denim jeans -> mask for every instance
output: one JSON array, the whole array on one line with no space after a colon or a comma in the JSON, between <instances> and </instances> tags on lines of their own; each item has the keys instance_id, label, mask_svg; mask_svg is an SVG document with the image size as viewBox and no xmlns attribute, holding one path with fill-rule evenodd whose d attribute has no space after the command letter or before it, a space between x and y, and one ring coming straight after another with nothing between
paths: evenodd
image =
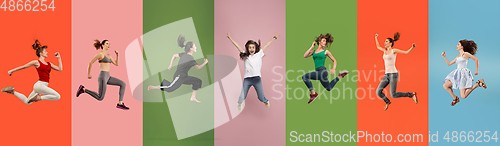
<instances>
[{"instance_id":1,"label":"denim jeans","mask_svg":"<svg viewBox=\"0 0 500 146\"><path fill-rule=\"evenodd\" d=\"M308 87L309 91L314 89L314 88L310 80L320 80L321 83L326 90L329 91L332 89L339 80L339 78L337 77L330 82L328 79L328 75L329 73L323 65L322 67L318 67L315 72L313 72L307 73L302 76L302 78L307 87Z\"/></svg>"},{"instance_id":2,"label":"denim jeans","mask_svg":"<svg viewBox=\"0 0 500 146\"><path fill-rule=\"evenodd\" d=\"M238 102L241 105L246 98L248 91L251 86L254 86L255 91L256 90L258 97L258 98L261 102L266 103L268 102L268 99L264 96L263 85L262 87L261 77L259 76L253 76L255 77L250 77L244 78L243 86L241 92Z\"/></svg>"},{"instance_id":3,"label":"denim jeans","mask_svg":"<svg viewBox=\"0 0 500 146\"><path fill-rule=\"evenodd\" d=\"M398 77L398 73L386 73L380 83L375 93L387 103L391 102L390 101L383 92L384 88L388 86L390 83L389 90L390 95L392 98L407 97L412 97L413 95L412 93L406 92L396 92Z\"/></svg>"}]
</instances>

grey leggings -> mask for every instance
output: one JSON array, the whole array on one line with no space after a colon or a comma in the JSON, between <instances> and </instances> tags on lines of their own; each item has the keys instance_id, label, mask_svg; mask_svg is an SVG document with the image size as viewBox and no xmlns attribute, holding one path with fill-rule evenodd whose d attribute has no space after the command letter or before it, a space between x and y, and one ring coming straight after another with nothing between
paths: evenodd
<instances>
[{"instance_id":1,"label":"grey leggings","mask_svg":"<svg viewBox=\"0 0 500 146\"><path fill-rule=\"evenodd\" d=\"M390 84L389 90L391 98L408 97L412 97L413 95L412 93L406 92L396 92L398 76L398 73L386 73L380 83L375 93L387 103L391 102L390 101L383 92L384 88L387 87L388 84Z\"/></svg>"},{"instance_id":2,"label":"grey leggings","mask_svg":"<svg viewBox=\"0 0 500 146\"><path fill-rule=\"evenodd\" d=\"M99 89L99 93L86 89L85 92L93 97L98 100L101 101L103 100L105 95L107 86L105 85L113 85L120 86L119 97L119 101L123 101L124 92L125 92L126 83L121 80L110 76L109 72L105 71L101 71L98 78Z\"/></svg>"}]
</instances>

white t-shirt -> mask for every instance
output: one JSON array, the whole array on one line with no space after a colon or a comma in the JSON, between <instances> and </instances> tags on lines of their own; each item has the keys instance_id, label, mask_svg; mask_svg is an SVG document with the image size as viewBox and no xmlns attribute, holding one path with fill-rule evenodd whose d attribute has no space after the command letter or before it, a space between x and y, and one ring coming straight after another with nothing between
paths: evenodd
<instances>
[{"instance_id":1,"label":"white t-shirt","mask_svg":"<svg viewBox=\"0 0 500 146\"><path fill-rule=\"evenodd\" d=\"M252 77L257 76L261 76L262 58L265 55L261 49L260 51L256 53L253 55L249 55L244 61L244 67L245 71L244 78Z\"/></svg>"}]
</instances>

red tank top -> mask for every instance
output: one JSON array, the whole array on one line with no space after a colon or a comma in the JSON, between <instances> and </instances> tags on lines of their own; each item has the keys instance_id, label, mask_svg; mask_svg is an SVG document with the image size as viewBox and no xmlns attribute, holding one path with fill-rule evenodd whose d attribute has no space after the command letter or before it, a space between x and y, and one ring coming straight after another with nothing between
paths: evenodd
<instances>
[{"instance_id":1,"label":"red tank top","mask_svg":"<svg viewBox=\"0 0 500 146\"><path fill-rule=\"evenodd\" d=\"M37 69L36 67L39 76L39 80L42 81L46 82L48 83L50 78L49 76L51 69L50 63L48 62L47 61L47 65L43 64L39 59L38 61L40 65Z\"/></svg>"}]
</instances>

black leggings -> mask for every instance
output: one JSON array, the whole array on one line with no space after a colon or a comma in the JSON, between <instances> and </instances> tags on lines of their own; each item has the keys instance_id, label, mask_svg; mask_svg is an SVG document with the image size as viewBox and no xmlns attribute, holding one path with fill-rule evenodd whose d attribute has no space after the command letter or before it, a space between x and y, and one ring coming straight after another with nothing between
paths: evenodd
<instances>
[{"instance_id":1,"label":"black leggings","mask_svg":"<svg viewBox=\"0 0 500 146\"><path fill-rule=\"evenodd\" d=\"M195 90L201 88L202 82L202 80L198 78L190 76L182 77L179 75L178 75L174 77L172 82L168 82L170 81L164 79L161 84L160 87L161 90L168 92L172 92L179 88L182 84L188 85L192 85L192 89Z\"/></svg>"}]
</instances>

